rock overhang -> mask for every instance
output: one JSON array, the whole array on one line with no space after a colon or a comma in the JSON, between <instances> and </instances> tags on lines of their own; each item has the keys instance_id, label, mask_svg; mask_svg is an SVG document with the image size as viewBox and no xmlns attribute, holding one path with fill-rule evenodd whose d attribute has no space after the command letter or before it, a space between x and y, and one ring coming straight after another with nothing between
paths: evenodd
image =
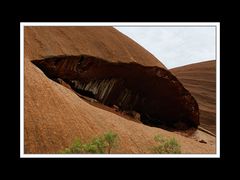
<instances>
[{"instance_id":1,"label":"rock overhang","mask_svg":"<svg viewBox=\"0 0 240 180\"><path fill-rule=\"evenodd\" d=\"M152 67L144 66L134 62L127 63L119 62L110 62L104 59L87 55L71 56L57 56L49 57L31 61L39 68L51 79L65 86L67 86L76 92L95 99L108 106L117 106L121 110L138 112L141 116L141 121L145 124L153 126L165 126L178 129L186 129L192 127L197 127L199 124L199 110L197 102L189 92L183 86L174 75L164 68L153 66Z\"/></svg>"}]
</instances>

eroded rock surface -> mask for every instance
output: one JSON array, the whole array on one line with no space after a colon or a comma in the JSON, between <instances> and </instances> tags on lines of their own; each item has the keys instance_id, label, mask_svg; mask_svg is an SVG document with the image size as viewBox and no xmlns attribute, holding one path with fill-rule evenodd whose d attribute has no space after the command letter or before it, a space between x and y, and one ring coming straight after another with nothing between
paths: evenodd
<instances>
[{"instance_id":1,"label":"eroded rock surface","mask_svg":"<svg viewBox=\"0 0 240 180\"><path fill-rule=\"evenodd\" d=\"M190 127L197 127L199 124L199 113L198 104L188 91L183 86L169 71L159 67L148 67L135 63L124 63L120 62L116 63L110 62L96 57L85 55L78 56L61 56L51 57L39 60L31 61L37 66L50 78L62 84L67 87L71 87L75 91L80 94L93 98L108 106L116 106L123 111L131 111L139 113L142 123L153 126L165 126L180 129L186 129Z\"/></svg>"},{"instance_id":2,"label":"eroded rock surface","mask_svg":"<svg viewBox=\"0 0 240 180\"><path fill-rule=\"evenodd\" d=\"M188 65L180 67L175 68L170 70L181 82L187 90L191 91L190 92L197 101L199 106L200 116L200 123L202 128L206 129L214 134L216 134L216 61L214 60L210 60L212 61L207 61Z\"/></svg>"}]
</instances>

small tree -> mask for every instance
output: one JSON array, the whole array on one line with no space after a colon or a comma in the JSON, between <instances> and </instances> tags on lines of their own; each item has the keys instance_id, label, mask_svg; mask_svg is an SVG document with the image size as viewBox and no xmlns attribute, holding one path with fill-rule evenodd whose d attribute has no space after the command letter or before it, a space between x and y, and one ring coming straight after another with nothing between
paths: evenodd
<instances>
[{"instance_id":1,"label":"small tree","mask_svg":"<svg viewBox=\"0 0 240 180\"><path fill-rule=\"evenodd\" d=\"M83 153L84 152L83 147L84 149L83 145L79 139L75 139L72 145L68 148L67 148L60 152L60 153L71 154Z\"/></svg>"},{"instance_id":2,"label":"small tree","mask_svg":"<svg viewBox=\"0 0 240 180\"><path fill-rule=\"evenodd\" d=\"M100 153L101 154L105 153L106 146L107 146L105 141L103 137L97 137L99 138L95 138L93 139L91 144L95 146L96 150L96 153Z\"/></svg>"},{"instance_id":3,"label":"small tree","mask_svg":"<svg viewBox=\"0 0 240 180\"><path fill-rule=\"evenodd\" d=\"M70 147L65 149L59 153L70 154L88 153L95 154L93 153L99 154L108 153L110 154L113 147L116 147L117 143L117 138L118 138L117 134L116 134L112 132L108 132L103 135L103 136L92 139L93 140L88 143L84 144L83 145L79 139L76 139Z\"/></svg>"},{"instance_id":4,"label":"small tree","mask_svg":"<svg viewBox=\"0 0 240 180\"><path fill-rule=\"evenodd\" d=\"M117 134L110 131L111 132L109 132L105 134L104 135L104 139L107 144L107 151L109 155L111 153L111 149L115 147L116 147L118 138Z\"/></svg>"},{"instance_id":5,"label":"small tree","mask_svg":"<svg viewBox=\"0 0 240 180\"><path fill-rule=\"evenodd\" d=\"M82 153L91 153L89 154L99 153L97 148L96 144L92 143L87 143L89 144L84 144L83 147L83 152ZM80 153L82 152L78 152Z\"/></svg>"},{"instance_id":6,"label":"small tree","mask_svg":"<svg viewBox=\"0 0 240 180\"><path fill-rule=\"evenodd\" d=\"M157 146L153 147L153 151L154 153L163 154L180 154L181 152L181 146L180 146L175 138L167 139L159 135L158 135L154 137L154 140L159 143L161 143Z\"/></svg>"}]
</instances>

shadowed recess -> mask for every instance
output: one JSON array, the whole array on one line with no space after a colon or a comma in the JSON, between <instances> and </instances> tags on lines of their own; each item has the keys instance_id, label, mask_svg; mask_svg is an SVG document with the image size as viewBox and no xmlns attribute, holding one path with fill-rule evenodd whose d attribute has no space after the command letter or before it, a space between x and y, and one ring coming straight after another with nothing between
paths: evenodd
<instances>
[{"instance_id":1,"label":"shadowed recess","mask_svg":"<svg viewBox=\"0 0 240 180\"><path fill-rule=\"evenodd\" d=\"M172 75L169 71L159 67L150 67L141 65L134 62L130 63L114 62L114 63L100 58L87 55L82 55L78 56L57 56L31 61L45 73L47 77L73 90L77 93L82 95L97 100L98 102L111 107L117 107L120 111L133 112L129 114L139 113L141 122L147 125L158 127L180 129L187 129L193 127L197 127L199 124L199 110L197 102L189 92L183 86L176 77Z\"/></svg>"}]
</instances>

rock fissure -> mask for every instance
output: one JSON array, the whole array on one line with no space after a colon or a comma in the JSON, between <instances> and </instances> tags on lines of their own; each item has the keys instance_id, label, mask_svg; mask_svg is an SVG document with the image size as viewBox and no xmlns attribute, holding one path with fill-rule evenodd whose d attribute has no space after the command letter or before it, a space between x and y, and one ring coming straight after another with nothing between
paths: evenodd
<instances>
[{"instance_id":1,"label":"rock fissure","mask_svg":"<svg viewBox=\"0 0 240 180\"><path fill-rule=\"evenodd\" d=\"M117 108L121 111L129 112L129 114L134 114L139 113L141 121L145 124L158 127L159 126L180 129L185 129L199 126L199 111L197 103L193 97L183 86L176 77L171 74L168 70L156 66L152 67L143 66L134 62L130 63L123 63L121 62L115 63L96 57L85 55L78 56L57 56L31 61L45 73L47 77L69 88L82 95L95 99L99 102L108 106Z\"/></svg>"}]
</instances>

